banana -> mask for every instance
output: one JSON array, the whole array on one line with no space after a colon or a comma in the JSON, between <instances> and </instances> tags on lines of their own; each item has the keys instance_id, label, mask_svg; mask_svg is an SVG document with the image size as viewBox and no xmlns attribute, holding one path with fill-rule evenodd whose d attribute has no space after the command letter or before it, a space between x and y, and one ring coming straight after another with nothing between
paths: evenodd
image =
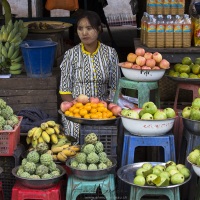
<instances>
[{"instance_id":1,"label":"banana","mask_svg":"<svg viewBox=\"0 0 200 200\"><path fill-rule=\"evenodd\" d=\"M57 154L57 159L62 162L66 162L67 158L67 157L64 153L60 152Z\"/></svg>"},{"instance_id":2,"label":"banana","mask_svg":"<svg viewBox=\"0 0 200 200\"><path fill-rule=\"evenodd\" d=\"M32 138L30 137L26 137L26 142L28 145L31 144Z\"/></svg>"},{"instance_id":3,"label":"banana","mask_svg":"<svg viewBox=\"0 0 200 200\"><path fill-rule=\"evenodd\" d=\"M42 136L41 135L38 139L38 143L44 143L45 142Z\"/></svg>"},{"instance_id":4,"label":"banana","mask_svg":"<svg viewBox=\"0 0 200 200\"><path fill-rule=\"evenodd\" d=\"M56 135L57 134L53 134L51 135L50 136L51 140L53 144L57 144L58 143L58 139Z\"/></svg>"},{"instance_id":5,"label":"banana","mask_svg":"<svg viewBox=\"0 0 200 200\"><path fill-rule=\"evenodd\" d=\"M18 75L22 73L22 69L17 69L19 70L9 70L9 73L13 75Z\"/></svg>"},{"instance_id":6,"label":"banana","mask_svg":"<svg viewBox=\"0 0 200 200\"><path fill-rule=\"evenodd\" d=\"M36 140L40 137L42 133L42 130L39 126L36 131L35 131L33 135L33 139Z\"/></svg>"},{"instance_id":7,"label":"banana","mask_svg":"<svg viewBox=\"0 0 200 200\"><path fill-rule=\"evenodd\" d=\"M9 2L6 0L2 0L1 3L4 10L5 22L6 26L8 24L10 20L12 20L11 8Z\"/></svg>"},{"instance_id":8,"label":"banana","mask_svg":"<svg viewBox=\"0 0 200 200\"><path fill-rule=\"evenodd\" d=\"M54 129L56 134L60 134L60 126L61 125L57 124L53 127Z\"/></svg>"},{"instance_id":9,"label":"banana","mask_svg":"<svg viewBox=\"0 0 200 200\"><path fill-rule=\"evenodd\" d=\"M45 122L49 125L47 126L54 127L56 124L56 122L52 120Z\"/></svg>"},{"instance_id":10,"label":"banana","mask_svg":"<svg viewBox=\"0 0 200 200\"><path fill-rule=\"evenodd\" d=\"M4 24L1 28L1 33L3 33L6 29Z\"/></svg>"},{"instance_id":11,"label":"banana","mask_svg":"<svg viewBox=\"0 0 200 200\"><path fill-rule=\"evenodd\" d=\"M54 128L48 127L47 127L45 131L50 135L54 134L55 132Z\"/></svg>"},{"instance_id":12,"label":"banana","mask_svg":"<svg viewBox=\"0 0 200 200\"><path fill-rule=\"evenodd\" d=\"M62 151L63 149L63 147L51 147L51 151L54 153L58 153Z\"/></svg>"},{"instance_id":13,"label":"banana","mask_svg":"<svg viewBox=\"0 0 200 200\"><path fill-rule=\"evenodd\" d=\"M32 139L31 143L33 147L33 148L37 148L36 147L38 143L38 142L39 141L35 140Z\"/></svg>"},{"instance_id":14,"label":"banana","mask_svg":"<svg viewBox=\"0 0 200 200\"><path fill-rule=\"evenodd\" d=\"M49 143L50 141L50 137L46 131L42 131L42 137L45 142Z\"/></svg>"},{"instance_id":15,"label":"banana","mask_svg":"<svg viewBox=\"0 0 200 200\"><path fill-rule=\"evenodd\" d=\"M8 33L6 29L5 30L2 35L2 38L4 42L6 42L8 38L9 33Z\"/></svg>"},{"instance_id":16,"label":"banana","mask_svg":"<svg viewBox=\"0 0 200 200\"><path fill-rule=\"evenodd\" d=\"M65 139L66 139L66 135L62 134L58 134L57 138L58 137L60 139L64 138Z\"/></svg>"},{"instance_id":17,"label":"banana","mask_svg":"<svg viewBox=\"0 0 200 200\"><path fill-rule=\"evenodd\" d=\"M8 49L8 56L7 54L8 58L12 58L11 57L13 54L15 50L15 45L13 44L11 44Z\"/></svg>"},{"instance_id":18,"label":"banana","mask_svg":"<svg viewBox=\"0 0 200 200\"><path fill-rule=\"evenodd\" d=\"M21 35L21 39L24 40L28 34L28 27L23 27L22 30Z\"/></svg>"},{"instance_id":19,"label":"banana","mask_svg":"<svg viewBox=\"0 0 200 200\"><path fill-rule=\"evenodd\" d=\"M10 42L12 43L16 43L20 41L22 41L21 38L21 33L18 32L15 36Z\"/></svg>"},{"instance_id":20,"label":"banana","mask_svg":"<svg viewBox=\"0 0 200 200\"><path fill-rule=\"evenodd\" d=\"M19 49L18 47L10 58L11 60L16 59L19 55L20 52Z\"/></svg>"},{"instance_id":21,"label":"banana","mask_svg":"<svg viewBox=\"0 0 200 200\"><path fill-rule=\"evenodd\" d=\"M58 155L52 155L54 161L58 161L57 156Z\"/></svg>"},{"instance_id":22,"label":"banana","mask_svg":"<svg viewBox=\"0 0 200 200\"><path fill-rule=\"evenodd\" d=\"M7 50L5 46L2 46L1 52L4 57L7 58Z\"/></svg>"},{"instance_id":23,"label":"banana","mask_svg":"<svg viewBox=\"0 0 200 200\"><path fill-rule=\"evenodd\" d=\"M11 42L14 38L18 30L15 28L9 33L7 40L7 41Z\"/></svg>"},{"instance_id":24,"label":"banana","mask_svg":"<svg viewBox=\"0 0 200 200\"><path fill-rule=\"evenodd\" d=\"M11 19L8 23L7 27L6 28L9 34L11 32L14 27L13 26L12 20Z\"/></svg>"},{"instance_id":25,"label":"banana","mask_svg":"<svg viewBox=\"0 0 200 200\"><path fill-rule=\"evenodd\" d=\"M18 70L22 68L22 64L21 63L17 63L15 64L14 64L10 66L10 70L13 71Z\"/></svg>"},{"instance_id":26,"label":"banana","mask_svg":"<svg viewBox=\"0 0 200 200\"><path fill-rule=\"evenodd\" d=\"M18 62L22 61L22 56L21 55L16 58L11 60L11 63L20 63ZM9 56L9 52L8 51L8 56ZM8 58L9 58L9 57L8 57Z\"/></svg>"},{"instance_id":27,"label":"banana","mask_svg":"<svg viewBox=\"0 0 200 200\"><path fill-rule=\"evenodd\" d=\"M76 151L74 151L71 149L69 148L71 147L67 148L63 150L62 149L62 153L63 153L67 156L72 156L76 155Z\"/></svg>"},{"instance_id":28,"label":"banana","mask_svg":"<svg viewBox=\"0 0 200 200\"><path fill-rule=\"evenodd\" d=\"M14 27L18 29L18 21L17 19L14 23Z\"/></svg>"},{"instance_id":29,"label":"banana","mask_svg":"<svg viewBox=\"0 0 200 200\"><path fill-rule=\"evenodd\" d=\"M68 143L62 146L60 146L64 149L70 147L71 143Z\"/></svg>"},{"instance_id":30,"label":"banana","mask_svg":"<svg viewBox=\"0 0 200 200\"><path fill-rule=\"evenodd\" d=\"M32 137L34 133L34 132L37 128L38 127L33 127L33 128L29 130L27 135L28 137Z\"/></svg>"},{"instance_id":31,"label":"banana","mask_svg":"<svg viewBox=\"0 0 200 200\"><path fill-rule=\"evenodd\" d=\"M41 123L40 127L44 130L46 130L48 128L48 124L46 122L42 122L44 123Z\"/></svg>"},{"instance_id":32,"label":"banana","mask_svg":"<svg viewBox=\"0 0 200 200\"><path fill-rule=\"evenodd\" d=\"M69 148L74 151L76 152L80 151L81 148L80 145L72 145L74 146L70 146Z\"/></svg>"},{"instance_id":33,"label":"banana","mask_svg":"<svg viewBox=\"0 0 200 200\"><path fill-rule=\"evenodd\" d=\"M0 41L3 41L3 35L0 31Z\"/></svg>"},{"instance_id":34,"label":"banana","mask_svg":"<svg viewBox=\"0 0 200 200\"><path fill-rule=\"evenodd\" d=\"M7 51L8 52L10 45L10 44L7 40L6 43L3 45L6 47Z\"/></svg>"},{"instance_id":35,"label":"banana","mask_svg":"<svg viewBox=\"0 0 200 200\"><path fill-rule=\"evenodd\" d=\"M54 146L59 147L60 147L66 144L68 141L66 138L60 138L62 139L58 139L58 143L57 144L53 144Z\"/></svg>"}]
</instances>

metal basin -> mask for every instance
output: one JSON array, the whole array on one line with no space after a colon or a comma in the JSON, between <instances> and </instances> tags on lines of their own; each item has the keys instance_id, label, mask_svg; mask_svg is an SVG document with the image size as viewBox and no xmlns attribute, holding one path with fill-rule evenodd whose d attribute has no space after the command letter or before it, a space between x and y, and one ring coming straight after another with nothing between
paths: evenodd
<instances>
[{"instance_id":1,"label":"metal basin","mask_svg":"<svg viewBox=\"0 0 200 200\"><path fill-rule=\"evenodd\" d=\"M196 135L200 136L200 121L194 120L189 119L185 118L182 117L184 127L191 133Z\"/></svg>"},{"instance_id":2,"label":"metal basin","mask_svg":"<svg viewBox=\"0 0 200 200\"><path fill-rule=\"evenodd\" d=\"M66 163L66 164L70 169L74 175L75 176L81 179L88 180L96 180L106 178L111 172L112 174L112 171L116 165L117 163L115 159L108 156L108 158L112 161L113 165L110 167L105 169L99 170L81 170L74 168L73 169L70 165L71 159L67 160Z\"/></svg>"},{"instance_id":3,"label":"metal basin","mask_svg":"<svg viewBox=\"0 0 200 200\"><path fill-rule=\"evenodd\" d=\"M57 164L57 168L59 168L61 172L60 176L54 178L46 179L31 179L19 177L17 174L17 169L18 171L19 166L16 167L12 169L12 173L19 182L26 187L28 187L34 189L44 189L49 188L54 186L62 179L66 172L64 168L62 166L58 165Z\"/></svg>"}]
</instances>

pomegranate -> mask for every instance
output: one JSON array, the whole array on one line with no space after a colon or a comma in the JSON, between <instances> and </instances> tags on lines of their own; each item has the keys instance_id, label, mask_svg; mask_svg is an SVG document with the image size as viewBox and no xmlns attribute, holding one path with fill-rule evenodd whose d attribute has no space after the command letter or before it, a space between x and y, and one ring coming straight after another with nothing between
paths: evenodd
<instances>
[{"instance_id":1,"label":"pomegranate","mask_svg":"<svg viewBox=\"0 0 200 200\"><path fill-rule=\"evenodd\" d=\"M160 63L159 62L159 67L162 69L169 69L170 68L170 64L166 59L162 59Z\"/></svg>"},{"instance_id":2,"label":"pomegranate","mask_svg":"<svg viewBox=\"0 0 200 200\"><path fill-rule=\"evenodd\" d=\"M89 97L87 95L81 94L76 98L76 101L80 103L85 104L89 102Z\"/></svg>"},{"instance_id":3,"label":"pomegranate","mask_svg":"<svg viewBox=\"0 0 200 200\"><path fill-rule=\"evenodd\" d=\"M138 56L136 59L136 64L140 66L144 66L146 62L146 59L142 56Z\"/></svg>"},{"instance_id":4,"label":"pomegranate","mask_svg":"<svg viewBox=\"0 0 200 200\"><path fill-rule=\"evenodd\" d=\"M89 100L90 103L99 103L100 101L98 97L90 97Z\"/></svg>"},{"instance_id":5,"label":"pomegranate","mask_svg":"<svg viewBox=\"0 0 200 200\"><path fill-rule=\"evenodd\" d=\"M121 113L122 109L120 106L116 105L117 106L113 106L111 109L111 113L112 112L114 116L117 116Z\"/></svg>"},{"instance_id":6,"label":"pomegranate","mask_svg":"<svg viewBox=\"0 0 200 200\"><path fill-rule=\"evenodd\" d=\"M118 105L114 103L110 103L108 106L108 108L110 111L112 107L117 106L118 106Z\"/></svg>"},{"instance_id":7,"label":"pomegranate","mask_svg":"<svg viewBox=\"0 0 200 200\"><path fill-rule=\"evenodd\" d=\"M155 63L159 63L162 59L162 55L158 52L155 52L154 54L153 52L153 59L157 62Z\"/></svg>"},{"instance_id":8,"label":"pomegranate","mask_svg":"<svg viewBox=\"0 0 200 200\"><path fill-rule=\"evenodd\" d=\"M129 53L127 57L127 61L130 62L134 63L137 57L137 55L133 53Z\"/></svg>"},{"instance_id":9,"label":"pomegranate","mask_svg":"<svg viewBox=\"0 0 200 200\"><path fill-rule=\"evenodd\" d=\"M60 108L62 112L64 112L68 110L73 104L72 102L64 101L60 104Z\"/></svg>"},{"instance_id":10,"label":"pomegranate","mask_svg":"<svg viewBox=\"0 0 200 200\"><path fill-rule=\"evenodd\" d=\"M133 64L134 63L128 62L124 62L123 67L126 68L131 68Z\"/></svg>"},{"instance_id":11,"label":"pomegranate","mask_svg":"<svg viewBox=\"0 0 200 200\"><path fill-rule=\"evenodd\" d=\"M135 54L138 56L144 56L145 52L145 49L140 47L139 47L135 50Z\"/></svg>"},{"instance_id":12,"label":"pomegranate","mask_svg":"<svg viewBox=\"0 0 200 200\"><path fill-rule=\"evenodd\" d=\"M151 67L151 68L155 67L156 63L157 62L153 59L147 59L146 62L146 66Z\"/></svg>"},{"instance_id":13,"label":"pomegranate","mask_svg":"<svg viewBox=\"0 0 200 200\"><path fill-rule=\"evenodd\" d=\"M144 55L145 58L148 59L152 59L153 54L150 52L146 52Z\"/></svg>"}]
</instances>

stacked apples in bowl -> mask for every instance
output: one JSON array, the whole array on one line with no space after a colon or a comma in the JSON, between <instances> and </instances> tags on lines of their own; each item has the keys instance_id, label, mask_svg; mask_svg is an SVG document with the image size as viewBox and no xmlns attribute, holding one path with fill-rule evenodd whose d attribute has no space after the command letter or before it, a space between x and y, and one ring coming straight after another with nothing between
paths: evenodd
<instances>
[{"instance_id":1,"label":"stacked apples in bowl","mask_svg":"<svg viewBox=\"0 0 200 200\"><path fill-rule=\"evenodd\" d=\"M121 114L122 123L125 129L134 135L145 136L156 136L163 135L170 131L172 128L174 124L175 119L177 115L175 111L171 108L159 109L157 107L154 103L150 101L151 102L145 102L141 108L126 109L122 109Z\"/></svg>"},{"instance_id":2,"label":"stacked apples in bowl","mask_svg":"<svg viewBox=\"0 0 200 200\"><path fill-rule=\"evenodd\" d=\"M129 53L127 56L127 61L120 63L119 64L125 77L128 79L135 81L156 81L162 78L165 72L165 70L170 68L170 63L165 59L163 59L162 55L158 52L153 53L149 52L146 52L145 49L141 48L137 48L134 53Z\"/></svg>"}]
</instances>

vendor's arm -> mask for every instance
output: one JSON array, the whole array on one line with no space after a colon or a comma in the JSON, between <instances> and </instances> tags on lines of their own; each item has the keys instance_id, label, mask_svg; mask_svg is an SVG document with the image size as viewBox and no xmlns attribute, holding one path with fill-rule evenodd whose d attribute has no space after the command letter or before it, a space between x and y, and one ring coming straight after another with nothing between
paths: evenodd
<instances>
[{"instance_id":1,"label":"vendor's arm","mask_svg":"<svg viewBox=\"0 0 200 200\"><path fill-rule=\"evenodd\" d=\"M69 101L69 102L73 101L72 90L72 83L71 79L72 69L69 55L69 51L68 50L65 54L64 58L60 66L61 71L61 75L60 84L59 92L63 101Z\"/></svg>"}]
</instances>

